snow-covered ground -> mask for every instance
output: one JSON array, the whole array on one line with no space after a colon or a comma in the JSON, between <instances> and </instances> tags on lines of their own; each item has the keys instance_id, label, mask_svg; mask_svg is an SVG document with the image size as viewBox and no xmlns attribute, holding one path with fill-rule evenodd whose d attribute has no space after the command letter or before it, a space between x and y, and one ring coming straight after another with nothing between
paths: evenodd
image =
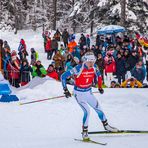
<instances>
[{"instance_id":1,"label":"snow-covered ground","mask_svg":"<svg viewBox=\"0 0 148 148\"><path fill-rule=\"evenodd\" d=\"M1 120L0 125L0 148L60 148L87 148L104 147L93 144L88 144L75 141L74 142L74 138L81 138L81 134L82 118L83 114L74 97L68 98L62 98L45 101L38 103L31 104L19 106L19 102L25 102L34 100L63 95L62 87L60 82L55 81L49 78L35 78L26 86L18 89L12 88L12 93L17 95L21 101L17 102L7 103L0 103L0 116ZM102 95L98 93L94 94L100 103L107 117L110 124L120 129L144 130L148 130L148 89L105 89L105 93ZM40 30L36 33L29 31L23 31L15 35L11 33L5 32L1 32L0 36L3 40L7 40L11 47L11 49L17 49L21 38L24 38L26 42L28 52L31 47L33 47L39 52L40 58L44 66L47 67L50 62L46 60L46 55L43 50L43 41ZM148 147L148 135L145 134L141 135L133 135L129 134L127 135L90 135L91 138L97 141L103 142L107 142L108 144L105 148L137 148L141 147L144 148ZM95 112L91 109L91 115L89 123L89 131L103 130L103 127ZM72 93L72 86L67 86ZM93 89L93 91L97 91L97 89Z\"/></svg>"},{"instance_id":2,"label":"snow-covered ground","mask_svg":"<svg viewBox=\"0 0 148 148\"><path fill-rule=\"evenodd\" d=\"M25 105L20 106L18 102L8 103L0 103L0 119L1 117L0 128L1 133L0 136L0 148L48 148L50 147L55 148L76 148L83 148L102 147L97 145L91 144L87 144L75 141L74 142L74 138L81 138L81 129L82 117L83 115L81 110L74 98L74 97L69 98L62 98ZM101 96L98 92L94 94L99 101L107 117L110 124L121 129L144 130L148 130L148 105L148 93L147 89L105 89L105 93ZM43 79L35 79L34 83L30 82L29 86L25 88L17 89L19 90L13 89L13 93L14 93L20 98L20 102L24 102L56 96L63 95L62 87L60 83L50 79L45 78ZM141 147L146 148L148 145L148 135L127 135L92 135L91 138L95 140L108 143L107 148L113 148L117 147L122 148L137 148ZM92 109L91 112L89 131L103 130L103 127L95 112ZM73 87L68 86L71 92ZM41 83L35 86L32 84L37 84L38 82ZM97 92L97 89L92 90Z\"/></svg>"}]
</instances>

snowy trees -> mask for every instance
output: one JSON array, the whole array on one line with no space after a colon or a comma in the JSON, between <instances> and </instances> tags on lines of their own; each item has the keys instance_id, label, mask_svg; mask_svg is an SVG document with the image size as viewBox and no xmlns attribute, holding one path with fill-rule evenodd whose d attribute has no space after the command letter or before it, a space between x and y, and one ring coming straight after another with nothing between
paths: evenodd
<instances>
[{"instance_id":1,"label":"snowy trees","mask_svg":"<svg viewBox=\"0 0 148 148\"><path fill-rule=\"evenodd\" d=\"M0 5L0 29L15 29L17 34L17 30L33 28L31 29L35 30L39 27L44 26L49 29L61 29L66 28L75 32L82 32L89 28L91 29L91 35L94 31L93 28L98 27L103 25L114 24L118 24L122 22L123 26L130 28L134 26L142 32L148 29L145 27L148 26L148 14L147 12L148 8L148 4L143 0L126 0L126 7L125 6L125 0L80 0L22 0L1 0ZM127 9L125 13L125 8Z\"/></svg>"}]
</instances>

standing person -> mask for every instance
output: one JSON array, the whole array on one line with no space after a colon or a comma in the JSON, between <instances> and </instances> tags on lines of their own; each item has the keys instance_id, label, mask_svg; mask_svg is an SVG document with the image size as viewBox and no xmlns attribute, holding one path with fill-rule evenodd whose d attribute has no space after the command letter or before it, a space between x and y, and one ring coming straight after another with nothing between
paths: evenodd
<instances>
[{"instance_id":1,"label":"standing person","mask_svg":"<svg viewBox=\"0 0 148 148\"><path fill-rule=\"evenodd\" d=\"M146 78L148 82L148 48L147 50L143 47L142 46L142 50L146 55L145 60L146 58L146 66L147 78Z\"/></svg>"},{"instance_id":2,"label":"standing person","mask_svg":"<svg viewBox=\"0 0 148 148\"><path fill-rule=\"evenodd\" d=\"M84 113L82 129L82 136L83 140L89 140L88 133L88 123L90 112L89 105L95 110L103 124L104 128L109 131L113 131L116 132L119 130L109 125L106 117L99 104L97 100L93 94L91 88L93 81L95 77L96 76L98 80L98 90L102 95L104 92L104 90L102 88L102 80L100 72L97 68L95 64L96 59L93 53L92 52L88 52L84 55L83 59L83 63L78 65L71 70L64 73L63 74L61 77L62 85L63 85L64 93L67 98L72 96L68 90L66 83L66 79L71 76L73 75L75 76L74 91L74 95L78 104L79 104L82 109Z\"/></svg>"},{"instance_id":3,"label":"standing person","mask_svg":"<svg viewBox=\"0 0 148 148\"><path fill-rule=\"evenodd\" d=\"M54 35L55 38L59 43L60 41L61 34L59 30L57 29L55 34Z\"/></svg>"},{"instance_id":4,"label":"standing person","mask_svg":"<svg viewBox=\"0 0 148 148\"><path fill-rule=\"evenodd\" d=\"M51 48L51 38L49 37L47 37L47 40L45 49L47 53L47 59L50 60L51 60L53 52Z\"/></svg>"},{"instance_id":5,"label":"standing person","mask_svg":"<svg viewBox=\"0 0 148 148\"><path fill-rule=\"evenodd\" d=\"M105 61L105 73L107 77L107 81L106 84L109 88L111 82L113 79L113 73L116 72L116 63L111 53L109 51L104 59Z\"/></svg>"},{"instance_id":6,"label":"standing person","mask_svg":"<svg viewBox=\"0 0 148 148\"><path fill-rule=\"evenodd\" d=\"M125 66L125 61L121 54L121 53L118 52L117 54L117 58L114 60L116 60L115 64L116 62L116 74L118 79L118 83L121 84L121 80L123 83L125 80L126 69Z\"/></svg>"},{"instance_id":7,"label":"standing person","mask_svg":"<svg viewBox=\"0 0 148 148\"><path fill-rule=\"evenodd\" d=\"M21 77L20 82L21 86L24 86L30 82L30 74L32 71L32 69L30 65L29 64L27 59L24 59L22 62L20 69L20 75Z\"/></svg>"},{"instance_id":8,"label":"standing person","mask_svg":"<svg viewBox=\"0 0 148 148\"><path fill-rule=\"evenodd\" d=\"M7 68L9 72L9 81L11 85L17 88L20 87L20 83L19 85L20 81L20 61L18 57L17 58L17 54L15 50L14 49L11 53L11 63L10 61L7 67Z\"/></svg>"},{"instance_id":9,"label":"standing person","mask_svg":"<svg viewBox=\"0 0 148 148\"><path fill-rule=\"evenodd\" d=\"M55 37L53 37L53 39L51 41L51 46L52 50L56 55L56 51L58 50L58 43Z\"/></svg>"},{"instance_id":10,"label":"standing person","mask_svg":"<svg viewBox=\"0 0 148 148\"><path fill-rule=\"evenodd\" d=\"M31 64L29 65L34 65L32 64L36 63L37 59L38 61L39 55L38 57L38 52L34 50L36 49L32 48L30 49L31 51Z\"/></svg>"},{"instance_id":11,"label":"standing person","mask_svg":"<svg viewBox=\"0 0 148 148\"><path fill-rule=\"evenodd\" d=\"M90 48L90 37L88 33L86 36L86 44L87 48Z\"/></svg>"},{"instance_id":12,"label":"standing person","mask_svg":"<svg viewBox=\"0 0 148 148\"><path fill-rule=\"evenodd\" d=\"M67 48L68 44L69 33L68 33L67 29L64 29L63 34L62 32L62 37L64 44L65 48Z\"/></svg>"}]
</instances>

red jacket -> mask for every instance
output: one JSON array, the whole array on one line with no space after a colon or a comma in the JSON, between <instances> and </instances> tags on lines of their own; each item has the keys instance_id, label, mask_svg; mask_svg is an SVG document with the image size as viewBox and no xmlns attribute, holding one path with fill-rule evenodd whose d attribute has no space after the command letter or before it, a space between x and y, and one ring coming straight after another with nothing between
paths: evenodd
<instances>
[{"instance_id":1,"label":"red jacket","mask_svg":"<svg viewBox=\"0 0 148 148\"><path fill-rule=\"evenodd\" d=\"M112 55L111 60L106 56L105 59L105 73L112 73L116 72L116 64L114 59Z\"/></svg>"},{"instance_id":2,"label":"red jacket","mask_svg":"<svg viewBox=\"0 0 148 148\"><path fill-rule=\"evenodd\" d=\"M47 75L52 78L58 80L59 80L58 77L58 75L56 71L50 72L47 71Z\"/></svg>"},{"instance_id":3,"label":"red jacket","mask_svg":"<svg viewBox=\"0 0 148 148\"><path fill-rule=\"evenodd\" d=\"M45 51L46 49L46 51L50 51L51 49L51 40L47 40L46 45Z\"/></svg>"},{"instance_id":4,"label":"red jacket","mask_svg":"<svg viewBox=\"0 0 148 148\"><path fill-rule=\"evenodd\" d=\"M9 78L12 79L19 79L20 75L20 71L19 68L14 64L16 63L11 63L13 64L8 64L7 68L9 73ZM16 59L17 64L19 65L20 63L18 59Z\"/></svg>"}]
</instances>

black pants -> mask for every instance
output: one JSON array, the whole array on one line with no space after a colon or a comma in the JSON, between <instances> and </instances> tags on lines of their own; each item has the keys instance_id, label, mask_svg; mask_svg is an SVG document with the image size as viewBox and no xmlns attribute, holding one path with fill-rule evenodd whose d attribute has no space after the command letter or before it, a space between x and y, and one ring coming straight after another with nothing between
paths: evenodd
<instances>
[{"instance_id":1,"label":"black pants","mask_svg":"<svg viewBox=\"0 0 148 148\"><path fill-rule=\"evenodd\" d=\"M64 44L64 45L66 49L68 45L68 41L65 41Z\"/></svg>"},{"instance_id":2,"label":"black pants","mask_svg":"<svg viewBox=\"0 0 148 148\"><path fill-rule=\"evenodd\" d=\"M120 85L121 83L121 79L123 83L125 80L125 74L117 74L118 82Z\"/></svg>"},{"instance_id":3,"label":"black pants","mask_svg":"<svg viewBox=\"0 0 148 148\"><path fill-rule=\"evenodd\" d=\"M20 84L20 80L18 79L10 79L9 81L11 85L17 88L19 88L20 87L19 82Z\"/></svg>"},{"instance_id":4,"label":"black pants","mask_svg":"<svg viewBox=\"0 0 148 148\"><path fill-rule=\"evenodd\" d=\"M52 59L53 51L51 50L52 51L48 51L47 54L47 59L50 60Z\"/></svg>"}]
</instances>

